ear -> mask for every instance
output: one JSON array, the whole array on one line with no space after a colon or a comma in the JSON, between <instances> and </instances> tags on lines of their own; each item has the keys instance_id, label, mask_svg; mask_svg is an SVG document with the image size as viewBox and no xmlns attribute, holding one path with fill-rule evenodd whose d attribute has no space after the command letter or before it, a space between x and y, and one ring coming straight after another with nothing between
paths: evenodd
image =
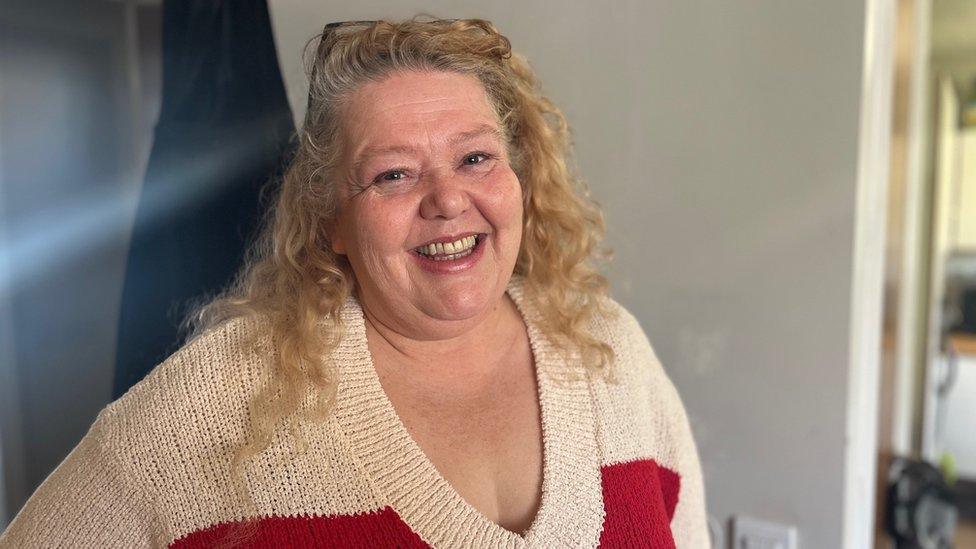
<instances>
[{"instance_id":1,"label":"ear","mask_svg":"<svg viewBox=\"0 0 976 549\"><path fill-rule=\"evenodd\" d=\"M334 253L341 255L346 255L346 248L343 240L336 231L331 233L331 247Z\"/></svg>"},{"instance_id":2,"label":"ear","mask_svg":"<svg viewBox=\"0 0 976 549\"><path fill-rule=\"evenodd\" d=\"M347 255L345 244L338 230L338 226L337 221L333 220L326 223L325 226L326 234L330 244L329 245L334 253L340 255Z\"/></svg>"}]
</instances>

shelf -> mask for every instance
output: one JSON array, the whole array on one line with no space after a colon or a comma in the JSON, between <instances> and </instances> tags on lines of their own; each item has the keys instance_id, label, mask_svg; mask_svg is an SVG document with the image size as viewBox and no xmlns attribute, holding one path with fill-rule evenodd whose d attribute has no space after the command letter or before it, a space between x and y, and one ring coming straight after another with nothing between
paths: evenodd
<instances>
[{"instance_id":1,"label":"shelf","mask_svg":"<svg viewBox=\"0 0 976 549\"><path fill-rule=\"evenodd\" d=\"M957 333L949 334L949 343L956 354L962 356L967 355L976 357L976 334Z\"/></svg>"}]
</instances>

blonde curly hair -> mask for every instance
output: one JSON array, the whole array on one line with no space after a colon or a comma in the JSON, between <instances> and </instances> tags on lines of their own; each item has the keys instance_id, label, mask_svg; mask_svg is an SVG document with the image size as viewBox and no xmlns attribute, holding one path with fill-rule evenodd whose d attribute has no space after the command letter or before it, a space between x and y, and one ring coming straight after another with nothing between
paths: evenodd
<instances>
[{"instance_id":1,"label":"blonde curly hair","mask_svg":"<svg viewBox=\"0 0 976 549\"><path fill-rule=\"evenodd\" d=\"M524 277L524 295L535 304L541 315L540 329L566 352L575 355L589 370L608 372L614 356L609 344L591 337L585 326L597 313L603 313L607 282L597 265L610 254L600 247L605 228L600 210L591 202L587 188L572 169L570 134L564 115L544 94L525 57L513 52L508 39L486 20L414 20L342 24L311 40L304 51L309 80L308 109L297 137L297 148L281 180L273 208L234 285L201 309L188 321L196 335L234 317L260 318L272 345L270 381L250 402L250 438L234 457L234 464L267 448L278 422L301 415L319 421L327 419L336 395L336 369L327 359L342 333L339 313L347 297L355 292L355 279L346 257L333 253L326 228L338 209L335 181L341 181L343 105L359 86L399 71L420 70L450 71L478 77L506 135L512 167L521 184L524 202L523 235L514 274ZM310 393L314 404L307 408L303 404ZM310 46L317 42L315 54L309 57Z\"/></svg>"}]
</instances>

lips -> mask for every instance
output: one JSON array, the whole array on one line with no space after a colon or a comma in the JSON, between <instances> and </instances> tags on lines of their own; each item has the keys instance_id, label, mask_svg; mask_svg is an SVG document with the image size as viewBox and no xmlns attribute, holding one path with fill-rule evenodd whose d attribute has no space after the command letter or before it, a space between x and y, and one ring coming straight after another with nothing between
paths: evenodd
<instances>
[{"instance_id":1,"label":"lips","mask_svg":"<svg viewBox=\"0 0 976 549\"><path fill-rule=\"evenodd\" d=\"M412 250L411 254L422 269L432 274L441 275L453 274L468 270L476 265L482 258L487 243L488 235L481 233L469 233L467 236L475 240L474 246L462 247L460 251L449 253L442 249L438 251L435 247L439 244L443 245L443 238L427 244L428 248L433 244L437 253L429 255L416 249ZM464 241L466 237L463 237L459 240Z\"/></svg>"}]
</instances>

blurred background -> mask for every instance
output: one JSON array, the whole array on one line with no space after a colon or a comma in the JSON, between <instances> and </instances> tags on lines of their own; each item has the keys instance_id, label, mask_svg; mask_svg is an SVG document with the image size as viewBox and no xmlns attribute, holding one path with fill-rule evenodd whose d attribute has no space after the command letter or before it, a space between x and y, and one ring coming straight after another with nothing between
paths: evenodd
<instances>
[{"instance_id":1,"label":"blurred background","mask_svg":"<svg viewBox=\"0 0 976 549\"><path fill-rule=\"evenodd\" d=\"M0 0L0 529L82 437L98 413L179 345L178 323L190 304L219 290L235 271L262 209L260 190L275 179L288 155L289 139L304 113L306 86L300 51L326 22L430 15L491 19L532 62L548 95L564 109L573 129L579 167L607 217L609 245L617 251L610 275L614 296L638 317L685 402L701 455L715 547L913 547L976 547L976 0L823 0L816 2L630 0L611 4L508 1L363 0L354 4L329 0Z\"/></svg>"}]
</instances>

